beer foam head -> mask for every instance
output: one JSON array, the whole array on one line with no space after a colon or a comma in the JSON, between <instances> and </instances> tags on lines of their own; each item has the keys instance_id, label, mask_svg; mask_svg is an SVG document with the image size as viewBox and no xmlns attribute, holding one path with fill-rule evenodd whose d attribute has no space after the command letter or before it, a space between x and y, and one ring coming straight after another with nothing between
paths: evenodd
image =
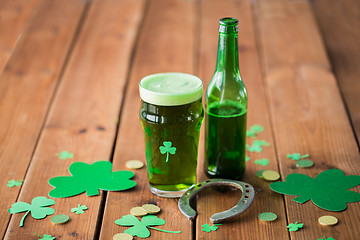
<instances>
[{"instance_id":1,"label":"beer foam head","mask_svg":"<svg viewBox=\"0 0 360 240\"><path fill-rule=\"evenodd\" d=\"M145 77L139 82L139 86L140 96L143 101L156 105L163 106L171 106L182 105L190 103L196 101L202 97L203 87L202 81L197 77L193 75L184 73L157 73Z\"/></svg>"}]
</instances>

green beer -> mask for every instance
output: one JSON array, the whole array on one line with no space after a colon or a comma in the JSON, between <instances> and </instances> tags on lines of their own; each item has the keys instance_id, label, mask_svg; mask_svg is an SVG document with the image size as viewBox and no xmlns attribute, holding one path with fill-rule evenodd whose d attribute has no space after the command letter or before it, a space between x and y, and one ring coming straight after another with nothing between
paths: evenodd
<instances>
[{"instance_id":1,"label":"green beer","mask_svg":"<svg viewBox=\"0 0 360 240\"><path fill-rule=\"evenodd\" d=\"M196 183L196 176L197 160L200 128L204 114L202 103L202 83L200 79L190 74L178 73L162 73L147 76L140 81L139 85L141 101L140 118L144 133L146 152L147 170L150 188L153 193L165 197L179 197L185 191Z\"/></svg>"},{"instance_id":2,"label":"green beer","mask_svg":"<svg viewBox=\"0 0 360 240\"><path fill-rule=\"evenodd\" d=\"M216 68L215 72L207 88L205 104L206 111L205 120L205 149L204 170L207 175L212 178L226 178L239 180L243 176L245 169L246 139L247 111L247 91L244 83L240 75L238 57L238 21L234 18L220 18L218 52Z\"/></svg>"}]
</instances>

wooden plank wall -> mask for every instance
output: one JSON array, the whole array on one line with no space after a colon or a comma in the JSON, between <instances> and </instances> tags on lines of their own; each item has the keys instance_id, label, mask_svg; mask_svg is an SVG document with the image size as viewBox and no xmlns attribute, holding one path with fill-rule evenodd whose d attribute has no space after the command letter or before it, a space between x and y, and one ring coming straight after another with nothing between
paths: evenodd
<instances>
[{"instance_id":1,"label":"wooden plank wall","mask_svg":"<svg viewBox=\"0 0 360 240\"><path fill-rule=\"evenodd\" d=\"M336 77L350 117L352 121L353 126L359 145L360 133L360 86L359 82L360 70L360 15L360 1L354 0L344 0L340 1L334 0L314 0L316 1L311 1L314 13L317 19L319 25L319 29L322 33L324 42L330 59L331 65Z\"/></svg>"},{"instance_id":2,"label":"wooden plank wall","mask_svg":"<svg viewBox=\"0 0 360 240\"><path fill-rule=\"evenodd\" d=\"M347 174L359 174L360 164L360 157L356 142L337 85L334 75L331 71L323 43L309 5L308 1L266 0L259 0L256 5L258 28L260 36L265 79L268 87L274 133L280 165L281 174L284 178L291 173L298 172L314 177L322 171L333 168L339 168ZM292 201L293 196L286 196L286 203L288 222L300 221L305 224L303 231L291 232L291 239L315 239L320 238L324 235L339 239L353 239L358 237L358 232L353 231L358 223L360 212L357 204L348 204L348 209L343 212L331 212L331 214L339 218L339 223L336 227L330 228L320 226L316 221L320 216L329 214L329 212L319 208L309 201L304 204L299 204ZM292 161L286 160L286 155L293 152L308 153L315 164L314 168L306 169L297 169Z\"/></svg>"},{"instance_id":3,"label":"wooden plank wall","mask_svg":"<svg viewBox=\"0 0 360 240\"><path fill-rule=\"evenodd\" d=\"M126 0L122 1L112 0L96 1L92 3L78 40L75 46L47 119L29 169L27 173L26 180L18 200L28 202L35 196L46 196L52 187L46 183L51 177L68 175L68 166L75 161L80 161L90 163L100 160L110 160L117 126L117 119L122 100L123 93L132 50L142 13L143 1ZM102 212L102 196L88 197L84 194L78 196L64 199L56 199L55 209L57 214L69 214L72 220L66 225L55 227L49 222L41 224L31 217L27 217L24 228L18 228L22 214L13 215L5 238L10 239L29 239L35 232L41 235L46 233L59 238L65 238L76 237L82 239L94 239L98 238L97 224ZM79 204L86 204L89 208L85 216L71 213L71 209ZM74 159L61 160L54 154L63 150L68 150L74 154ZM57 1L56 12L63 7L74 10L74 0L66 1ZM128 9L119 15L118 9ZM72 15L80 16L79 12ZM55 48L61 50L61 46Z\"/></svg>"},{"instance_id":4,"label":"wooden plank wall","mask_svg":"<svg viewBox=\"0 0 360 240\"><path fill-rule=\"evenodd\" d=\"M71 0L61 1L51 1L43 0L39 4L36 15L30 20L9 60L0 76L0 163L0 172L1 180L0 189L1 193L0 210L0 238L4 235L10 216L7 210L16 200L20 191L20 187L8 189L6 185L9 179L24 179L48 110L55 89L78 25L85 6L83 2L78 2L69 7ZM11 38L21 31L19 27L14 27L15 30L7 35L1 37L5 44L12 43ZM31 1L29 1L30 7L21 1L22 8L29 8L31 12ZM15 23L23 26L25 19L20 18ZM1 56L1 61L6 62L6 57ZM11 49L13 45L1 45Z\"/></svg>"}]
</instances>

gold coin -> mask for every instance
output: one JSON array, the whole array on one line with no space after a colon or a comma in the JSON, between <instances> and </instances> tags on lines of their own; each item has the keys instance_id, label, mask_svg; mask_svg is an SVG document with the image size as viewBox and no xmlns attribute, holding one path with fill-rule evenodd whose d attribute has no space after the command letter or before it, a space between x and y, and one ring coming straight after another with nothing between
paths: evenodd
<instances>
[{"instance_id":1,"label":"gold coin","mask_svg":"<svg viewBox=\"0 0 360 240\"><path fill-rule=\"evenodd\" d=\"M262 175L265 180L270 181L275 181L279 179L280 177L279 173L275 171L271 170L267 170L263 172Z\"/></svg>"},{"instance_id":2,"label":"gold coin","mask_svg":"<svg viewBox=\"0 0 360 240\"><path fill-rule=\"evenodd\" d=\"M135 207L131 209L130 212L132 215L137 216L143 216L147 215L147 211L146 211L141 207Z\"/></svg>"},{"instance_id":3,"label":"gold coin","mask_svg":"<svg viewBox=\"0 0 360 240\"><path fill-rule=\"evenodd\" d=\"M336 217L328 215L324 215L326 216L319 217L319 219L318 220L321 225L329 226L336 225L338 223L338 219Z\"/></svg>"},{"instance_id":4,"label":"gold coin","mask_svg":"<svg viewBox=\"0 0 360 240\"><path fill-rule=\"evenodd\" d=\"M133 236L127 233L118 233L113 236L113 240L132 240L133 238Z\"/></svg>"},{"instance_id":5,"label":"gold coin","mask_svg":"<svg viewBox=\"0 0 360 240\"><path fill-rule=\"evenodd\" d=\"M141 207L149 214L156 214L160 212L162 210L159 207L153 204L145 204Z\"/></svg>"},{"instance_id":6,"label":"gold coin","mask_svg":"<svg viewBox=\"0 0 360 240\"><path fill-rule=\"evenodd\" d=\"M137 160L130 160L126 162L125 165L128 169L139 169L143 167L144 165L145 164L141 161Z\"/></svg>"}]
</instances>

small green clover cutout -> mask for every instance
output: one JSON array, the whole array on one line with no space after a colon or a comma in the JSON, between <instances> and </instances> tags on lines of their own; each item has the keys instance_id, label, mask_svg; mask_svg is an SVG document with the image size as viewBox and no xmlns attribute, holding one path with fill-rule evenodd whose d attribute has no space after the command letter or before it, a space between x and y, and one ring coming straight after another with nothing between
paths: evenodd
<instances>
[{"instance_id":1,"label":"small green clover cutout","mask_svg":"<svg viewBox=\"0 0 360 240\"><path fill-rule=\"evenodd\" d=\"M245 162L249 161L250 159L250 157L246 156L245 157Z\"/></svg>"},{"instance_id":2,"label":"small green clover cutout","mask_svg":"<svg viewBox=\"0 0 360 240\"><path fill-rule=\"evenodd\" d=\"M294 160L298 160L303 159L309 157L309 154L302 155L299 153L295 153L291 154L287 154L287 158Z\"/></svg>"},{"instance_id":3,"label":"small green clover cutout","mask_svg":"<svg viewBox=\"0 0 360 240\"><path fill-rule=\"evenodd\" d=\"M215 224L211 226L209 224L205 224L201 226L202 228L201 230L205 232L208 232L215 231L219 228L216 226L223 225L221 224Z\"/></svg>"},{"instance_id":4,"label":"small green clover cutout","mask_svg":"<svg viewBox=\"0 0 360 240\"><path fill-rule=\"evenodd\" d=\"M168 162L169 156L169 154L175 154L176 150L176 147L170 147L172 146L172 142L170 141L164 141L163 144L165 146L161 146L159 147L161 154L165 154L165 153L167 154L166 161L167 162Z\"/></svg>"},{"instance_id":5,"label":"small green clover cutout","mask_svg":"<svg viewBox=\"0 0 360 240\"><path fill-rule=\"evenodd\" d=\"M58 159L64 160L68 158L73 158L73 154L67 151L62 151L59 153L54 154L60 158Z\"/></svg>"},{"instance_id":6,"label":"small green clover cutout","mask_svg":"<svg viewBox=\"0 0 360 240\"><path fill-rule=\"evenodd\" d=\"M41 236L38 234L34 232L38 237L41 237L37 240L53 240L56 238L51 236L52 235L45 234L42 236Z\"/></svg>"},{"instance_id":7,"label":"small green clover cutout","mask_svg":"<svg viewBox=\"0 0 360 240\"><path fill-rule=\"evenodd\" d=\"M252 125L248 131L247 129L246 136L249 137L255 138L257 134L263 131L264 129L264 127L260 125L253 125L253 127Z\"/></svg>"},{"instance_id":8,"label":"small green clover cutout","mask_svg":"<svg viewBox=\"0 0 360 240\"><path fill-rule=\"evenodd\" d=\"M11 181L8 181L7 187L11 187L10 188L17 186L21 186L24 181L25 180L16 180L18 181L14 180L9 180Z\"/></svg>"},{"instance_id":9,"label":"small green clover cutout","mask_svg":"<svg viewBox=\"0 0 360 240\"><path fill-rule=\"evenodd\" d=\"M88 209L86 205L84 205L78 204L78 207L74 208L71 209L71 212L78 214L82 214L85 212L83 211Z\"/></svg>"},{"instance_id":10,"label":"small green clover cutout","mask_svg":"<svg viewBox=\"0 0 360 240\"><path fill-rule=\"evenodd\" d=\"M294 222L296 223L291 223L286 227L289 228L289 231L296 231L301 228L303 228L303 223L298 223L298 221Z\"/></svg>"},{"instance_id":11,"label":"small green clover cutout","mask_svg":"<svg viewBox=\"0 0 360 240\"><path fill-rule=\"evenodd\" d=\"M150 236L150 231L147 229L149 228L160 231L170 233L181 233L181 231L169 231L152 227L150 226L157 226L164 225L166 221L153 215L149 215L142 217L141 221L137 220L139 219L132 215L126 215L121 218L116 220L115 222L117 225L124 226L133 226L123 232L127 233L133 236L137 236L141 238L146 238Z\"/></svg>"},{"instance_id":12,"label":"small green clover cutout","mask_svg":"<svg viewBox=\"0 0 360 240\"><path fill-rule=\"evenodd\" d=\"M322 237L324 238L320 238L317 240L335 240L335 239L331 237L327 238L324 236Z\"/></svg>"},{"instance_id":13,"label":"small green clover cutout","mask_svg":"<svg viewBox=\"0 0 360 240\"><path fill-rule=\"evenodd\" d=\"M262 146L270 146L270 143L266 142L268 141L262 140L254 140L252 145L247 144L246 146L248 151L251 152L261 152L263 150Z\"/></svg>"},{"instance_id":14,"label":"small green clover cutout","mask_svg":"<svg viewBox=\"0 0 360 240\"><path fill-rule=\"evenodd\" d=\"M46 217L47 215L51 215L55 213L55 209L47 207L55 204L55 201L52 199L47 199L46 197L40 196L38 197L33 198L31 204L29 204L25 202L17 202L13 204L12 205L10 209L8 210L10 214L18 213L22 212L26 212L20 222L20 226L21 228L24 224L24 220L28 214L30 212L31 212L31 216L36 219L42 219Z\"/></svg>"},{"instance_id":15,"label":"small green clover cutout","mask_svg":"<svg viewBox=\"0 0 360 240\"><path fill-rule=\"evenodd\" d=\"M256 160L253 162L257 165L260 165L265 166L269 165L269 160L264 158L264 159Z\"/></svg>"}]
</instances>

